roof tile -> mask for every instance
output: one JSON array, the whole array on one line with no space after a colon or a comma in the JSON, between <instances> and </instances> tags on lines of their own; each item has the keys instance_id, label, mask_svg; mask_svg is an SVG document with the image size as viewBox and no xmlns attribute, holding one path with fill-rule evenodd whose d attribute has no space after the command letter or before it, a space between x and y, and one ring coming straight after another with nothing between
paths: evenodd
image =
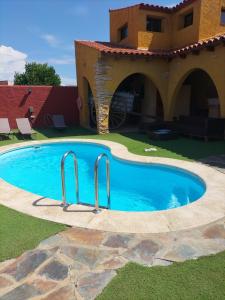
<instances>
[{"instance_id":1,"label":"roof tile","mask_svg":"<svg viewBox=\"0 0 225 300\"><path fill-rule=\"evenodd\" d=\"M178 11L183 8L193 3L198 0L183 0L183 1L176 5L171 7L163 6L158 5L141 3L126 7L115 9L111 9L109 10L110 12L122 10L127 9L133 7L138 7L139 9L146 10L163 12L168 13L172 13Z\"/></svg>"},{"instance_id":2,"label":"roof tile","mask_svg":"<svg viewBox=\"0 0 225 300\"><path fill-rule=\"evenodd\" d=\"M140 56L159 57L166 58L173 57L177 55L186 54L190 53L193 50L201 50L205 48L210 47L216 46L222 42L225 42L225 34L222 34L209 39L185 46L185 47L177 49L166 50L162 50L162 49L152 51L135 49L133 48L125 47L118 45L112 44L108 42L88 41L75 41L79 44L87 46L95 49L99 51L104 54L110 54L127 55Z\"/></svg>"}]
</instances>

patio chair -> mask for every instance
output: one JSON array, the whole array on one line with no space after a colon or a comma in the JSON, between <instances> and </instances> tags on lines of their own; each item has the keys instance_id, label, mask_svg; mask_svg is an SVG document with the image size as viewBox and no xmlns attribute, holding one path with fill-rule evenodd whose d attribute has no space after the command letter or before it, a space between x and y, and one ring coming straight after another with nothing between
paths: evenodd
<instances>
[{"instance_id":1,"label":"patio chair","mask_svg":"<svg viewBox=\"0 0 225 300\"><path fill-rule=\"evenodd\" d=\"M24 136L28 135L30 136L35 133L32 129L29 121L28 118L17 118L16 121L19 132Z\"/></svg>"},{"instance_id":2,"label":"patio chair","mask_svg":"<svg viewBox=\"0 0 225 300\"><path fill-rule=\"evenodd\" d=\"M63 129L67 128L66 124L65 123L64 116L62 115L52 115L52 117L53 127L57 129Z\"/></svg>"},{"instance_id":3,"label":"patio chair","mask_svg":"<svg viewBox=\"0 0 225 300\"><path fill-rule=\"evenodd\" d=\"M4 135L10 137L8 136L12 133L10 127L9 123L8 118L0 118L0 135Z\"/></svg>"}]
</instances>

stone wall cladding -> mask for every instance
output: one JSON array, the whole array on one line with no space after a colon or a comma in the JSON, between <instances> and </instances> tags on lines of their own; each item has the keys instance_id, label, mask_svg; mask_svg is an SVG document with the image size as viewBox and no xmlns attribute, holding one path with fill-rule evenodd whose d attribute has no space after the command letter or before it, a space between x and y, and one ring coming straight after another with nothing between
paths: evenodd
<instances>
[{"instance_id":1,"label":"stone wall cladding","mask_svg":"<svg viewBox=\"0 0 225 300\"><path fill-rule=\"evenodd\" d=\"M109 113L109 104L111 99L113 95L109 92L107 90L107 82L111 81L112 79L109 75L109 73L112 67L104 61L99 59L95 65L94 67L95 69L95 90L96 100L95 98L97 124L98 132L101 134L108 133L109 131L108 125Z\"/></svg>"}]
</instances>

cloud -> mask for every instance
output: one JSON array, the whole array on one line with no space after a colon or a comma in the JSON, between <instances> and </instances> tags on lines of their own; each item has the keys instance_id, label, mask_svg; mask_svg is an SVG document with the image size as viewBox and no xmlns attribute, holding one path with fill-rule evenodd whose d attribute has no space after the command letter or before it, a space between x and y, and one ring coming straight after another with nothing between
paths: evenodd
<instances>
[{"instance_id":1,"label":"cloud","mask_svg":"<svg viewBox=\"0 0 225 300\"><path fill-rule=\"evenodd\" d=\"M76 86L77 84L76 78L66 77L61 76L61 85L66 86Z\"/></svg>"},{"instance_id":2,"label":"cloud","mask_svg":"<svg viewBox=\"0 0 225 300\"><path fill-rule=\"evenodd\" d=\"M0 45L0 80L8 80L9 82L13 82L15 72L23 73L25 69L26 60L27 58L27 54L16 50L11 47L3 46L5 45Z\"/></svg>"},{"instance_id":3,"label":"cloud","mask_svg":"<svg viewBox=\"0 0 225 300\"><path fill-rule=\"evenodd\" d=\"M71 46L70 44L66 44L66 46L60 39L54 35L53 34L45 33L46 34L41 34L39 35L41 39L43 39L49 46L60 49L70 51L74 49L74 46L71 42Z\"/></svg>"},{"instance_id":4,"label":"cloud","mask_svg":"<svg viewBox=\"0 0 225 300\"><path fill-rule=\"evenodd\" d=\"M60 42L57 37L51 34L43 34L42 33L41 38L47 42L47 44L51 46L52 47L58 47L60 44Z\"/></svg>"}]
</instances>

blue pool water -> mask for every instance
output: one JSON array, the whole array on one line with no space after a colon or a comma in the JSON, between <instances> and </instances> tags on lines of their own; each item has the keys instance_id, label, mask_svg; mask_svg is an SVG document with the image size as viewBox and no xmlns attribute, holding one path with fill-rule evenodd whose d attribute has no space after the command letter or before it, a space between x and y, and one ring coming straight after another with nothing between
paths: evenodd
<instances>
[{"instance_id":1,"label":"blue pool water","mask_svg":"<svg viewBox=\"0 0 225 300\"><path fill-rule=\"evenodd\" d=\"M73 150L78 156L80 200L85 203L90 204L94 204L95 197L94 190L94 164L98 155L104 152L110 157L111 176L111 209L115 210L130 211L154 211L170 209L182 206L190 203L198 199L204 194L206 187L202 180L193 174L177 168L164 165L150 164L141 164L124 161L112 156L110 150L106 147L95 144L81 143L66 143L62 142L18 149L0 155L0 177L6 181L18 187L44 197L60 200L62 199L60 168L61 159L64 153L69 150ZM67 199L69 203L76 203L75 191L73 162L72 157L68 157L65 164ZM100 205L106 206L106 186L105 163L104 159L100 162L99 169L99 173Z\"/></svg>"}]
</instances>

